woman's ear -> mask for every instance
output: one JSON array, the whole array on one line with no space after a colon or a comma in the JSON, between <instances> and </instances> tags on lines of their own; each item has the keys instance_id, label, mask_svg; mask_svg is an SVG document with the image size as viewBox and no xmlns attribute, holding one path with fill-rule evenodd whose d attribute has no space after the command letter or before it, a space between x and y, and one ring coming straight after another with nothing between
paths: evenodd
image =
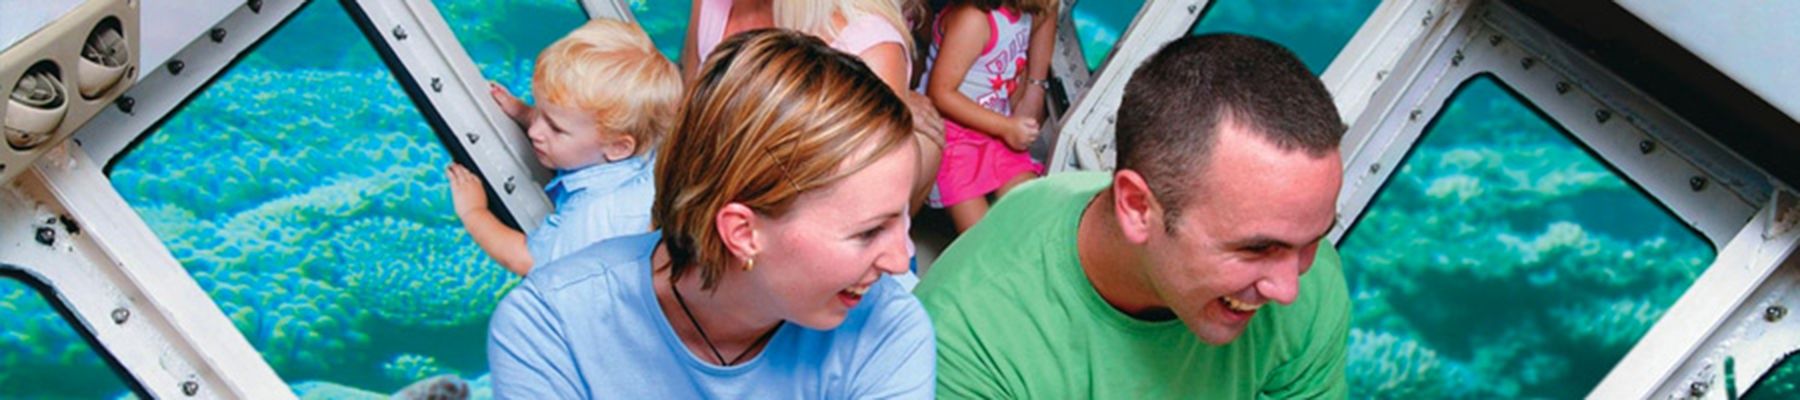
<instances>
[{"instance_id":1,"label":"woman's ear","mask_svg":"<svg viewBox=\"0 0 1800 400\"><path fill-rule=\"evenodd\" d=\"M733 256L741 260L746 260L754 257L760 250L756 229L759 216L749 207L741 203L732 202L726 205L719 210L715 217L715 224L722 242Z\"/></svg>"},{"instance_id":2,"label":"woman's ear","mask_svg":"<svg viewBox=\"0 0 1800 400\"><path fill-rule=\"evenodd\" d=\"M636 139L628 135L620 134L616 134L603 145L602 150L603 156L607 162L614 162L626 159L635 155L637 151L637 146Z\"/></svg>"},{"instance_id":3,"label":"woman's ear","mask_svg":"<svg viewBox=\"0 0 1800 400\"><path fill-rule=\"evenodd\" d=\"M1110 189L1114 202L1114 212L1120 228L1126 239L1132 243L1143 243L1147 241L1152 230L1161 229L1162 217L1161 206L1148 186L1142 175L1134 171L1122 169L1116 172Z\"/></svg>"}]
</instances>

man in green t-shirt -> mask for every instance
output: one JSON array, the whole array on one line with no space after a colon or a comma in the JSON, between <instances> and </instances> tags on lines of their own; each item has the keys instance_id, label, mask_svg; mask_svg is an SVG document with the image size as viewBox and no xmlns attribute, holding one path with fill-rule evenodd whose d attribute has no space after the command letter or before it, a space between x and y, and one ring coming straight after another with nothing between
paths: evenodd
<instances>
[{"instance_id":1,"label":"man in green t-shirt","mask_svg":"<svg viewBox=\"0 0 1800 400\"><path fill-rule=\"evenodd\" d=\"M938 395L950 398L1089 398L1156 399L1345 398L1345 354L1350 318L1347 290L1337 254L1323 238L1333 225L1342 169L1338 143L1345 129L1324 86L1290 51L1266 40L1236 35L1208 35L1175 40L1149 59L1129 80L1120 108L1116 132L1118 169L1115 173L1084 172L1053 175L1016 189L944 252L916 291L933 318L938 347Z\"/></svg>"}]
</instances>

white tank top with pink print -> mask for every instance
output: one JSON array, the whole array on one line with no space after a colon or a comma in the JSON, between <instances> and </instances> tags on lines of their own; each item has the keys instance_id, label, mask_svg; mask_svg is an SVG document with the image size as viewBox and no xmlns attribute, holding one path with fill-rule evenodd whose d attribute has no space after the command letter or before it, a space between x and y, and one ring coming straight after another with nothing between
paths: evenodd
<instances>
[{"instance_id":1,"label":"white tank top with pink print","mask_svg":"<svg viewBox=\"0 0 1800 400\"><path fill-rule=\"evenodd\" d=\"M1032 24L1032 15L1004 7L988 12L990 37L983 50L967 72L958 88L959 92L986 108L1004 115L1011 115L1010 96L1017 88L1017 75L1026 68ZM929 58L935 60L939 49L938 42L942 42L943 29L939 25ZM943 20L940 13L939 24Z\"/></svg>"}]
</instances>

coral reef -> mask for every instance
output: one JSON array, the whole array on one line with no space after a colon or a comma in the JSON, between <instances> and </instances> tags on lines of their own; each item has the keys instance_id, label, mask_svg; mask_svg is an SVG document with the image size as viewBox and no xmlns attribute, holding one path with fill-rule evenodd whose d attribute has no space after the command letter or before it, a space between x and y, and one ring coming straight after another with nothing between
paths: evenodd
<instances>
[{"instance_id":1,"label":"coral reef","mask_svg":"<svg viewBox=\"0 0 1800 400\"><path fill-rule=\"evenodd\" d=\"M1401 355L1396 359L1353 361L1350 373L1358 390L1373 397L1522 397L1570 397L1584 395L1661 315L1712 260L1714 250L1696 234L1614 174L1489 77L1467 82L1342 242L1346 274L1355 296L1355 323L1368 347L1352 357ZM1435 374L1440 365L1457 365L1478 384L1456 394L1436 392L1445 388L1419 376ZM1397 345L1414 354L1392 350Z\"/></svg>"},{"instance_id":2,"label":"coral reef","mask_svg":"<svg viewBox=\"0 0 1800 400\"><path fill-rule=\"evenodd\" d=\"M112 375L99 354L54 310L37 291L9 277L0 276L0 317L0 358L0 398L29 397L33 389L43 387L69 388L68 395L94 397L124 387L117 379L99 378Z\"/></svg>"},{"instance_id":3,"label":"coral reef","mask_svg":"<svg viewBox=\"0 0 1800 400\"><path fill-rule=\"evenodd\" d=\"M1465 397L1476 384L1465 367L1439 357L1434 351L1412 339L1398 337L1384 332L1374 333L1360 329L1351 329L1348 372L1352 398L1412 399Z\"/></svg>"},{"instance_id":4,"label":"coral reef","mask_svg":"<svg viewBox=\"0 0 1800 400\"><path fill-rule=\"evenodd\" d=\"M309 49L323 53L301 58L285 52L257 51L214 82L116 163L110 174L116 188L276 371L289 380L321 379L386 392L412 380L387 380L383 363L419 371L485 370L480 333L495 303L515 279L478 252L452 213L442 167L450 157L365 41L345 41L327 49L305 46L321 37L357 32L338 3L313 3L259 49ZM391 352L407 353L413 358L397 359Z\"/></svg>"},{"instance_id":5,"label":"coral reef","mask_svg":"<svg viewBox=\"0 0 1800 400\"><path fill-rule=\"evenodd\" d=\"M348 293L325 282L290 272L261 272L225 269L218 271L198 271L193 276L264 358L279 371L290 375L313 376L330 372L336 366L365 361L369 335L360 329L368 314L356 307L356 299Z\"/></svg>"},{"instance_id":6,"label":"coral reef","mask_svg":"<svg viewBox=\"0 0 1800 400\"><path fill-rule=\"evenodd\" d=\"M379 317L402 326L448 327L480 322L498 302L512 281L509 273L493 264L469 239L459 226L444 225L428 226L409 220L384 217L358 219L339 230L328 241L341 261L330 263L340 269L341 282L369 309Z\"/></svg>"},{"instance_id":7,"label":"coral reef","mask_svg":"<svg viewBox=\"0 0 1800 400\"><path fill-rule=\"evenodd\" d=\"M447 369L440 365L434 357L405 353L397 356L392 360L382 364L383 375L398 382L408 383L423 380L429 377L446 373Z\"/></svg>"}]
</instances>

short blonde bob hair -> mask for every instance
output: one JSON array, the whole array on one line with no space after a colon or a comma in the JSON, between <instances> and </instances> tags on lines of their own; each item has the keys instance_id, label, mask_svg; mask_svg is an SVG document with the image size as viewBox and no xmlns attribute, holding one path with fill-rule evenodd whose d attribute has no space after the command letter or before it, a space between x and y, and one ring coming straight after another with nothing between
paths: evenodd
<instances>
[{"instance_id":1,"label":"short blonde bob hair","mask_svg":"<svg viewBox=\"0 0 1800 400\"><path fill-rule=\"evenodd\" d=\"M677 280L697 269L704 288L713 289L733 258L717 231L715 215L729 203L740 203L764 215L778 218L787 212L795 199L808 190L824 187L860 170L910 141L911 115L902 101L869 69L854 56L832 49L816 37L784 29L761 29L735 35L719 45L685 95L679 118L655 165L656 195L651 214L670 256L671 280Z\"/></svg>"},{"instance_id":2,"label":"short blonde bob hair","mask_svg":"<svg viewBox=\"0 0 1800 400\"><path fill-rule=\"evenodd\" d=\"M607 132L627 135L636 140L639 154L651 148L663 138L671 127L682 90L681 78L675 66L658 51L648 36L635 24L609 19L594 19L572 31L546 48L539 54L533 77L533 89L539 100L577 109L593 117L599 128Z\"/></svg>"}]
</instances>

